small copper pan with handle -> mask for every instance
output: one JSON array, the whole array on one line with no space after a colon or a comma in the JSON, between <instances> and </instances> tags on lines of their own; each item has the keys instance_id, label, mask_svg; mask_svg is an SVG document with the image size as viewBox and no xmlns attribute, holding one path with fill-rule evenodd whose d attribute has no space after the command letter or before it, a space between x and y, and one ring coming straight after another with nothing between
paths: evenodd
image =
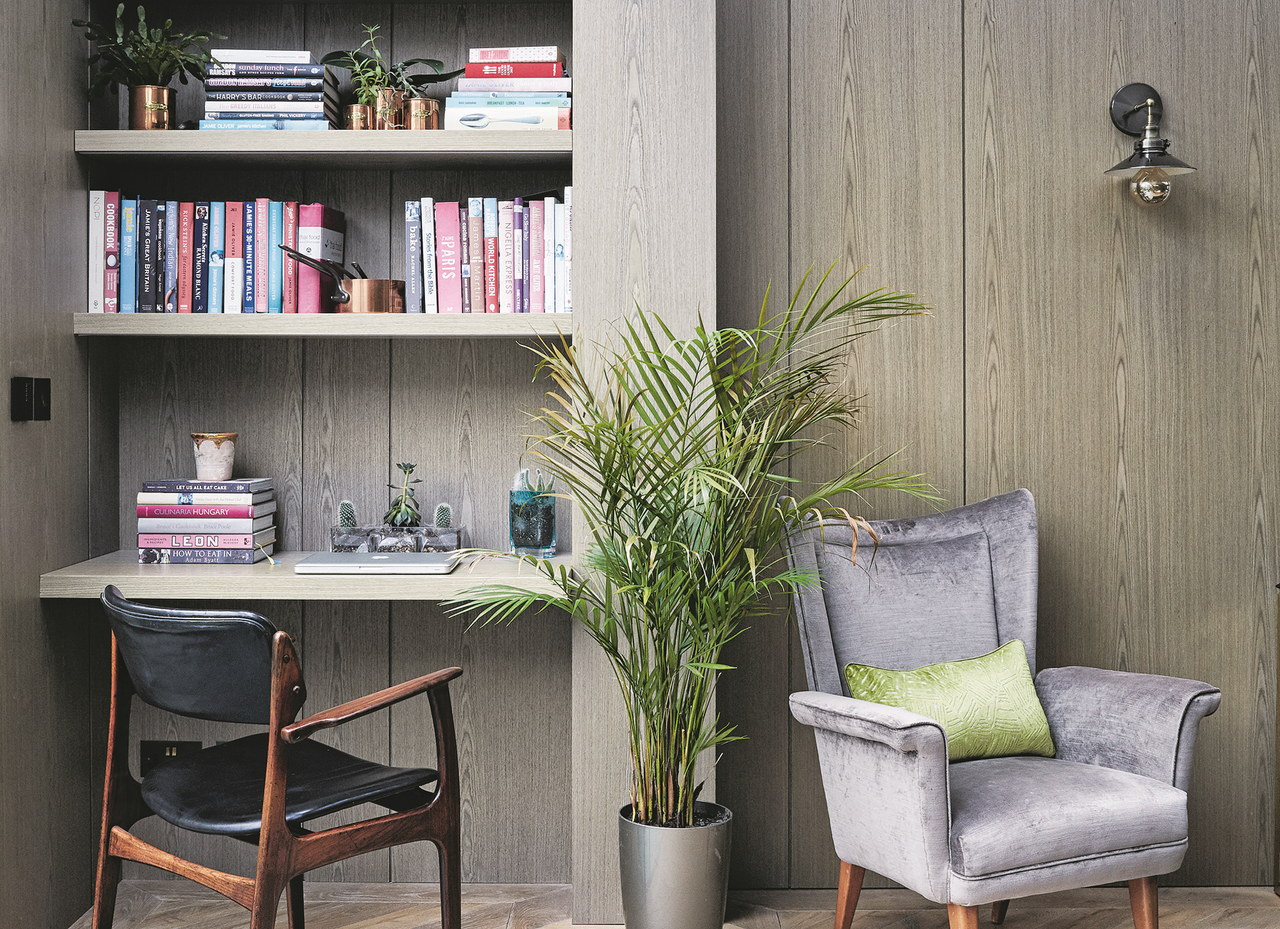
<instances>
[{"instance_id":1,"label":"small copper pan with handle","mask_svg":"<svg viewBox=\"0 0 1280 929\"><path fill-rule=\"evenodd\" d=\"M405 313L405 282L401 280L374 279L363 276L363 272L358 276L332 261L313 258L281 243L280 248L292 257L334 280L336 289L332 297L335 311L343 313Z\"/></svg>"}]
</instances>

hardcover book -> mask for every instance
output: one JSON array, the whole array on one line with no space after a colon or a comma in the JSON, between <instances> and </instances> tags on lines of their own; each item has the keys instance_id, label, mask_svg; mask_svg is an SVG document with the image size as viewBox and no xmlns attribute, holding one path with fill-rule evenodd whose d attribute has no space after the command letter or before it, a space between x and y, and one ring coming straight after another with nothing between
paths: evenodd
<instances>
[{"instance_id":1,"label":"hardcover book","mask_svg":"<svg viewBox=\"0 0 1280 929\"><path fill-rule=\"evenodd\" d=\"M271 201L267 198L256 198L255 203L254 236L254 308L256 313L269 313L269 255L271 244L269 218Z\"/></svg>"},{"instance_id":2,"label":"hardcover book","mask_svg":"<svg viewBox=\"0 0 1280 929\"><path fill-rule=\"evenodd\" d=\"M225 277L223 307L224 313L241 313L244 290L244 205L242 201L227 201L225 205L226 224L225 241Z\"/></svg>"},{"instance_id":3,"label":"hardcover book","mask_svg":"<svg viewBox=\"0 0 1280 929\"><path fill-rule=\"evenodd\" d=\"M272 525L273 517L268 515L251 519L224 518L138 517L138 534L169 532L235 534L253 533Z\"/></svg>"},{"instance_id":4,"label":"hardcover book","mask_svg":"<svg viewBox=\"0 0 1280 929\"><path fill-rule=\"evenodd\" d=\"M267 558L274 550L273 543L261 547L249 549L139 548L139 564L252 564Z\"/></svg>"},{"instance_id":5,"label":"hardcover book","mask_svg":"<svg viewBox=\"0 0 1280 929\"><path fill-rule=\"evenodd\" d=\"M209 309L210 239L211 227L209 202L200 201L194 203L191 292L191 313L207 313Z\"/></svg>"},{"instance_id":6,"label":"hardcover book","mask_svg":"<svg viewBox=\"0 0 1280 929\"><path fill-rule=\"evenodd\" d=\"M563 312L572 312L573 303L572 298L572 231L573 207L572 186L565 186L564 191L564 298Z\"/></svg>"},{"instance_id":7,"label":"hardcover book","mask_svg":"<svg viewBox=\"0 0 1280 929\"><path fill-rule=\"evenodd\" d=\"M138 312L144 313L162 311L163 307L159 303L157 292L158 272L158 248L159 238L157 234L158 202L153 199L139 198L138 203L138 274L137 278Z\"/></svg>"},{"instance_id":8,"label":"hardcover book","mask_svg":"<svg viewBox=\"0 0 1280 929\"><path fill-rule=\"evenodd\" d=\"M289 131L306 130L329 130L332 126L327 118L304 119L253 118L255 119L201 119L198 126L202 130L266 130L270 131L281 130Z\"/></svg>"},{"instance_id":9,"label":"hardcover book","mask_svg":"<svg viewBox=\"0 0 1280 929\"><path fill-rule=\"evenodd\" d=\"M544 312L555 312L555 303L554 294L556 269L555 260L555 209L557 202L554 197L548 197L544 199L543 261L543 273L544 281L543 286Z\"/></svg>"},{"instance_id":10,"label":"hardcover book","mask_svg":"<svg viewBox=\"0 0 1280 929\"><path fill-rule=\"evenodd\" d=\"M138 547L179 548L225 548L229 549L248 548L273 542L276 538L276 530L273 526L253 534L202 534L180 533L151 533L138 535Z\"/></svg>"},{"instance_id":11,"label":"hardcover book","mask_svg":"<svg viewBox=\"0 0 1280 929\"><path fill-rule=\"evenodd\" d=\"M509 200L499 200L498 205L498 238L497 242L498 256L498 297L499 313L514 313L513 248L513 237L514 225L513 214L514 202Z\"/></svg>"},{"instance_id":12,"label":"hardcover book","mask_svg":"<svg viewBox=\"0 0 1280 929\"><path fill-rule=\"evenodd\" d=\"M556 312L565 312L565 292L566 270L564 247L564 224L565 212L563 203L557 203L554 210L555 260L554 266L555 272L554 307Z\"/></svg>"},{"instance_id":13,"label":"hardcover book","mask_svg":"<svg viewBox=\"0 0 1280 929\"><path fill-rule=\"evenodd\" d=\"M274 489L274 483L272 478L247 478L238 480L218 481L203 481L188 479L164 479L143 481L143 492L192 493L258 493Z\"/></svg>"},{"instance_id":14,"label":"hardcover book","mask_svg":"<svg viewBox=\"0 0 1280 929\"><path fill-rule=\"evenodd\" d=\"M223 310L224 297L223 290L225 278L225 248L226 226L225 222L226 204L221 201L213 201L210 205L209 262L208 285L208 301L207 312L220 314Z\"/></svg>"},{"instance_id":15,"label":"hardcover book","mask_svg":"<svg viewBox=\"0 0 1280 929\"><path fill-rule=\"evenodd\" d=\"M315 64L296 64L260 61L248 62L232 62L221 60L221 64L212 64L206 68L206 74L209 78L226 77L302 77L325 78L327 70L326 66Z\"/></svg>"},{"instance_id":16,"label":"hardcover book","mask_svg":"<svg viewBox=\"0 0 1280 929\"><path fill-rule=\"evenodd\" d=\"M467 202L459 202L459 257L461 285L462 313L471 313L471 296L470 235L469 210Z\"/></svg>"},{"instance_id":17,"label":"hardcover book","mask_svg":"<svg viewBox=\"0 0 1280 929\"><path fill-rule=\"evenodd\" d=\"M207 78L204 82L206 89L221 89L240 88L250 90L262 90L287 89L308 92L317 92L325 90L325 79L321 77L280 77L258 76L224 76Z\"/></svg>"},{"instance_id":18,"label":"hardcover book","mask_svg":"<svg viewBox=\"0 0 1280 929\"><path fill-rule=\"evenodd\" d=\"M299 204L298 251L313 258L324 258L340 265L344 263L345 216L342 212L319 203ZM304 264L298 264L298 312L303 313L333 310L332 299L336 283L327 275L322 276L318 271Z\"/></svg>"},{"instance_id":19,"label":"hardcover book","mask_svg":"<svg viewBox=\"0 0 1280 929\"><path fill-rule=\"evenodd\" d=\"M290 255L282 253L282 275L283 279L282 308L283 313L296 313L298 309L297 271L299 263ZM283 226L283 243L296 251L298 245L298 205L296 201L286 201L282 203Z\"/></svg>"},{"instance_id":20,"label":"hardcover book","mask_svg":"<svg viewBox=\"0 0 1280 929\"><path fill-rule=\"evenodd\" d=\"M442 313L462 313L459 219L458 201L435 203L437 285L439 302L438 311Z\"/></svg>"},{"instance_id":21,"label":"hardcover book","mask_svg":"<svg viewBox=\"0 0 1280 929\"><path fill-rule=\"evenodd\" d=\"M119 312L132 313L137 312L137 199L127 195L121 202L120 273Z\"/></svg>"},{"instance_id":22,"label":"hardcover book","mask_svg":"<svg viewBox=\"0 0 1280 929\"><path fill-rule=\"evenodd\" d=\"M499 313L499 293L498 272L499 228L498 202L496 198L483 198L484 281L484 310L488 313Z\"/></svg>"},{"instance_id":23,"label":"hardcover book","mask_svg":"<svg viewBox=\"0 0 1280 929\"><path fill-rule=\"evenodd\" d=\"M326 92L321 88L314 90L251 90L247 89L231 90L206 90L206 101L223 102L289 102L324 103Z\"/></svg>"},{"instance_id":24,"label":"hardcover book","mask_svg":"<svg viewBox=\"0 0 1280 929\"><path fill-rule=\"evenodd\" d=\"M502 46L500 47L478 47L469 49L469 62L500 61L537 62L565 61L565 56L558 46Z\"/></svg>"},{"instance_id":25,"label":"hardcover book","mask_svg":"<svg viewBox=\"0 0 1280 929\"><path fill-rule=\"evenodd\" d=\"M157 209L161 214L158 225L163 234L162 259L160 266L164 279L158 291L164 295L163 312L177 312L178 271L179 249L179 213L180 209L178 201L166 201L162 206L158 203Z\"/></svg>"},{"instance_id":26,"label":"hardcover book","mask_svg":"<svg viewBox=\"0 0 1280 929\"><path fill-rule=\"evenodd\" d=\"M274 513L277 505L274 498L258 504L152 504L140 503L136 504L136 515L140 517L167 517L192 519L201 518L243 519L254 518Z\"/></svg>"},{"instance_id":27,"label":"hardcover book","mask_svg":"<svg viewBox=\"0 0 1280 929\"><path fill-rule=\"evenodd\" d=\"M459 77L457 81L457 91L461 93L506 91L515 92L572 92L572 79L568 77L551 78L475 78Z\"/></svg>"},{"instance_id":28,"label":"hardcover book","mask_svg":"<svg viewBox=\"0 0 1280 929\"><path fill-rule=\"evenodd\" d=\"M404 271L405 283L406 313L423 313L422 235L421 204L419 200L405 200L405 266Z\"/></svg>"},{"instance_id":29,"label":"hardcover book","mask_svg":"<svg viewBox=\"0 0 1280 929\"><path fill-rule=\"evenodd\" d=\"M242 254L243 274L241 301L241 313L254 313L257 289L256 282L257 265L256 254L257 239L256 230L256 200L245 200L242 205L243 250Z\"/></svg>"},{"instance_id":30,"label":"hardcover book","mask_svg":"<svg viewBox=\"0 0 1280 929\"><path fill-rule=\"evenodd\" d=\"M531 244L531 207L528 203L522 207L522 238L518 246L522 256L522 299L520 311L526 313L530 312L531 296L531 266L530 262Z\"/></svg>"},{"instance_id":31,"label":"hardcover book","mask_svg":"<svg viewBox=\"0 0 1280 929\"><path fill-rule=\"evenodd\" d=\"M522 61L515 62L507 61L484 61L480 62L470 62L465 65L465 77L470 78L557 78L565 76L562 62Z\"/></svg>"},{"instance_id":32,"label":"hardcover book","mask_svg":"<svg viewBox=\"0 0 1280 929\"><path fill-rule=\"evenodd\" d=\"M530 240L529 249L530 275L529 312L540 313L545 311L544 300L544 199L534 199L530 204L530 219L529 224Z\"/></svg>"},{"instance_id":33,"label":"hardcover book","mask_svg":"<svg viewBox=\"0 0 1280 929\"><path fill-rule=\"evenodd\" d=\"M213 59L223 65L243 63L268 63L315 64L315 59L308 50L284 49L249 49L213 48L209 50Z\"/></svg>"},{"instance_id":34,"label":"hardcover book","mask_svg":"<svg viewBox=\"0 0 1280 929\"><path fill-rule=\"evenodd\" d=\"M268 205L267 275L266 293L267 311L273 313L281 313L283 309L283 263L284 253L279 246L284 243L283 222L283 202L271 200Z\"/></svg>"},{"instance_id":35,"label":"hardcover book","mask_svg":"<svg viewBox=\"0 0 1280 929\"><path fill-rule=\"evenodd\" d=\"M525 253L524 244L524 204L522 198L515 198L513 202L513 246L512 250L513 260L512 272L513 280L513 312L525 312L524 267Z\"/></svg>"},{"instance_id":36,"label":"hardcover book","mask_svg":"<svg viewBox=\"0 0 1280 929\"><path fill-rule=\"evenodd\" d=\"M136 504L233 505L245 505L263 503L273 498L273 491L268 490L255 493L181 492L142 491L136 495Z\"/></svg>"},{"instance_id":37,"label":"hardcover book","mask_svg":"<svg viewBox=\"0 0 1280 929\"><path fill-rule=\"evenodd\" d=\"M92 313L104 313L104 267L102 259L105 239L105 200L106 192L102 190L91 190L89 194L89 205L88 284L88 293L87 297L88 311Z\"/></svg>"},{"instance_id":38,"label":"hardcover book","mask_svg":"<svg viewBox=\"0 0 1280 929\"><path fill-rule=\"evenodd\" d=\"M422 224L423 303L423 313L439 313L439 300L436 255L436 238L434 198L424 197L420 199L420 213Z\"/></svg>"},{"instance_id":39,"label":"hardcover book","mask_svg":"<svg viewBox=\"0 0 1280 929\"><path fill-rule=\"evenodd\" d=\"M178 202L177 270L177 313L192 313L192 289L194 230L194 202Z\"/></svg>"},{"instance_id":40,"label":"hardcover book","mask_svg":"<svg viewBox=\"0 0 1280 929\"><path fill-rule=\"evenodd\" d=\"M304 114L313 114L317 118L324 114L327 106L334 106L321 100L311 102L297 101L292 102L280 101L207 101L204 107L205 118L253 118L254 114L269 115L273 117L300 117ZM236 116L228 116L222 114L236 114Z\"/></svg>"},{"instance_id":41,"label":"hardcover book","mask_svg":"<svg viewBox=\"0 0 1280 929\"><path fill-rule=\"evenodd\" d=\"M447 103L445 110L444 129L464 129L472 131L497 130L567 130L571 128L571 108L544 106L512 106L496 108L483 104L459 104Z\"/></svg>"},{"instance_id":42,"label":"hardcover book","mask_svg":"<svg viewBox=\"0 0 1280 929\"><path fill-rule=\"evenodd\" d=\"M109 313L119 312L119 286L120 280L119 253L120 193L116 191L105 191L103 218L104 241L103 246L103 311Z\"/></svg>"},{"instance_id":43,"label":"hardcover book","mask_svg":"<svg viewBox=\"0 0 1280 929\"><path fill-rule=\"evenodd\" d=\"M471 297L470 301L472 312L480 313L485 312L485 265L484 202L482 198L474 197L468 199L468 229Z\"/></svg>"}]
</instances>

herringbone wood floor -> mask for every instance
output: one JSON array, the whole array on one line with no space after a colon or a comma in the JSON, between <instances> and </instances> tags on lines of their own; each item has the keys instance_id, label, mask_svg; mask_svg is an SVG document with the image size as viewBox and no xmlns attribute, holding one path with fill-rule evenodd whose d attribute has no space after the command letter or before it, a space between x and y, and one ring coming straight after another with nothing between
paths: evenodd
<instances>
[{"instance_id":1,"label":"herringbone wood floor","mask_svg":"<svg viewBox=\"0 0 1280 929\"><path fill-rule=\"evenodd\" d=\"M438 929L440 921L436 884L351 884L318 882L306 885L307 929ZM115 929L241 929L249 924L245 910L186 880L125 881L120 891ZM1161 929L1280 929L1280 899L1266 887L1239 888L1173 888L1160 890L1160 923ZM463 885L463 921L466 929L568 929L572 889L558 885ZM1004 926L1008 929L1132 929L1127 892L1124 888L1098 888L1029 898L1012 902ZM834 917L834 891L758 891L730 893L725 929L831 929ZM852 929L947 929L946 910L906 890L865 890ZM70 929L90 929L88 913ZM285 929L287 922L282 904L277 925Z\"/></svg>"}]
</instances>

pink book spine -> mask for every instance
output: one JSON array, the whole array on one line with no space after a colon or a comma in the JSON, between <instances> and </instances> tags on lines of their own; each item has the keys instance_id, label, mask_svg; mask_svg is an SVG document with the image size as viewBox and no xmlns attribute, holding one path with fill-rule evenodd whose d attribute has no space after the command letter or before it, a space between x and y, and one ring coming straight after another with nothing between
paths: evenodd
<instances>
[{"instance_id":1,"label":"pink book spine","mask_svg":"<svg viewBox=\"0 0 1280 929\"><path fill-rule=\"evenodd\" d=\"M194 202L179 202L177 309L179 313L192 313L192 298L194 207Z\"/></svg>"},{"instance_id":2,"label":"pink book spine","mask_svg":"<svg viewBox=\"0 0 1280 929\"><path fill-rule=\"evenodd\" d=\"M319 203L299 204L298 217L298 251L311 257L332 259L340 264L344 261L343 243L345 231L345 218L343 213ZM307 265L298 263L298 313L316 313L334 309L329 305L334 286L332 279Z\"/></svg>"},{"instance_id":3,"label":"pink book spine","mask_svg":"<svg viewBox=\"0 0 1280 929\"><path fill-rule=\"evenodd\" d=\"M483 218L471 205L468 211L468 224L471 307L474 313L484 312L485 272Z\"/></svg>"},{"instance_id":4,"label":"pink book spine","mask_svg":"<svg viewBox=\"0 0 1280 929\"><path fill-rule=\"evenodd\" d=\"M224 534L143 534L139 533L138 538L138 548L205 548L246 549L254 547L254 535Z\"/></svg>"},{"instance_id":5,"label":"pink book spine","mask_svg":"<svg viewBox=\"0 0 1280 929\"><path fill-rule=\"evenodd\" d=\"M545 284L543 255L545 246L544 239L544 201L536 198L530 204L530 246L529 250L530 312L541 313L545 311L544 282Z\"/></svg>"},{"instance_id":6,"label":"pink book spine","mask_svg":"<svg viewBox=\"0 0 1280 929\"><path fill-rule=\"evenodd\" d=\"M224 313L241 313L243 306L244 269L243 212L243 201L226 201L225 212L224 277Z\"/></svg>"},{"instance_id":7,"label":"pink book spine","mask_svg":"<svg viewBox=\"0 0 1280 929\"><path fill-rule=\"evenodd\" d=\"M458 202L437 202L435 206L437 278L439 313L462 313L460 239Z\"/></svg>"},{"instance_id":8,"label":"pink book spine","mask_svg":"<svg viewBox=\"0 0 1280 929\"><path fill-rule=\"evenodd\" d=\"M255 312L268 313L268 266L269 256L268 249L269 237L268 232L270 205L270 198L255 198L255 217L254 234L255 238L254 259L254 278Z\"/></svg>"},{"instance_id":9,"label":"pink book spine","mask_svg":"<svg viewBox=\"0 0 1280 929\"><path fill-rule=\"evenodd\" d=\"M298 313L298 289L297 284L298 262L286 253L283 260L283 279L282 312L287 313ZM284 244L297 250L298 218L298 204L294 201L285 201L283 205L283 215L284 219L283 232Z\"/></svg>"},{"instance_id":10,"label":"pink book spine","mask_svg":"<svg viewBox=\"0 0 1280 929\"><path fill-rule=\"evenodd\" d=\"M201 505L137 504L136 508L138 517L226 518L255 518L255 505ZM265 515L276 510L273 504L268 510L257 506L257 515Z\"/></svg>"},{"instance_id":11,"label":"pink book spine","mask_svg":"<svg viewBox=\"0 0 1280 929\"><path fill-rule=\"evenodd\" d=\"M120 191L106 191L104 199L104 280L103 311L110 313L119 311L120 259Z\"/></svg>"}]
</instances>

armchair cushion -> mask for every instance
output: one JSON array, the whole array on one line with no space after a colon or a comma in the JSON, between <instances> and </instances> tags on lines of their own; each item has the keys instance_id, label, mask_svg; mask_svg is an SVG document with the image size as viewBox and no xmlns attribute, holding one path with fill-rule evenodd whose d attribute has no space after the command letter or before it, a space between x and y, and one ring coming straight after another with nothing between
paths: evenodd
<instances>
[{"instance_id":1,"label":"armchair cushion","mask_svg":"<svg viewBox=\"0 0 1280 929\"><path fill-rule=\"evenodd\" d=\"M903 708L938 721L946 732L950 761L1018 755L1054 756L1054 744L1030 674L1023 643L1016 639L985 655L957 661L934 664L906 672L865 665L849 664L844 670L851 698Z\"/></svg>"},{"instance_id":2,"label":"armchair cushion","mask_svg":"<svg viewBox=\"0 0 1280 929\"><path fill-rule=\"evenodd\" d=\"M1079 862L1165 846L1185 846L1187 835L1186 793L1181 790L1147 777L1093 765L1030 757L1017 757L974 761L951 765L950 779L952 821L950 842L952 871L962 878L984 877L1016 869L1035 869L1052 863Z\"/></svg>"}]
</instances>

